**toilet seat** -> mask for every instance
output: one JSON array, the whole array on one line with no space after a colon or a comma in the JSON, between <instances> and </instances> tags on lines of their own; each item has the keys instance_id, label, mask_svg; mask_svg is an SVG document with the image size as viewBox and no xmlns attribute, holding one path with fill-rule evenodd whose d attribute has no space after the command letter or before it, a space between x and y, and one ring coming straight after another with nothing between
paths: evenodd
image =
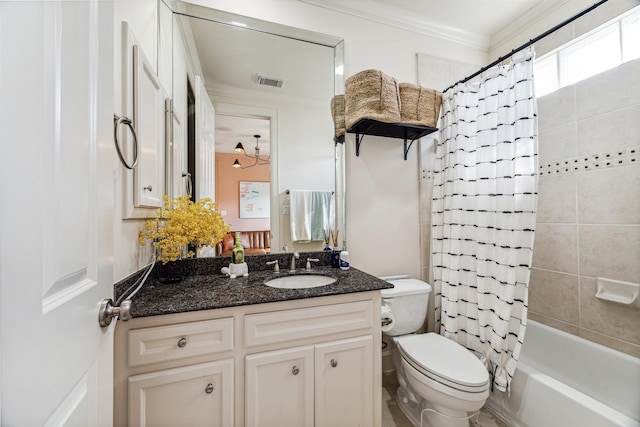
<instances>
[{"instance_id":1,"label":"toilet seat","mask_svg":"<svg viewBox=\"0 0 640 427\"><path fill-rule=\"evenodd\" d=\"M452 388L462 391L474 393L483 393L489 388L489 374L485 367L475 355L465 348L450 339L435 333L397 337L396 342L403 358L414 368L422 374L435 381Z\"/></svg>"}]
</instances>

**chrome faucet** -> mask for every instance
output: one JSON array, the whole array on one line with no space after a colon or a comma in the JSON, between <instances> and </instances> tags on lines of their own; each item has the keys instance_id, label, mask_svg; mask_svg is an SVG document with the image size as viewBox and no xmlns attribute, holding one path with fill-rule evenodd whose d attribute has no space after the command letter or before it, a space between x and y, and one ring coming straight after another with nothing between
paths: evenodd
<instances>
[{"instance_id":1,"label":"chrome faucet","mask_svg":"<svg viewBox=\"0 0 640 427\"><path fill-rule=\"evenodd\" d=\"M275 261L266 262L266 265L274 265L273 270L274 273L278 273L279 271L279 267L278 260L273 260Z\"/></svg>"},{"instance_id":2,"label":"chrome faucet","mask_svg":"<svg viewBox=\"0 0 640 427\"><path fill-rule=\"evenodd\" d=\"M296 270L296 259L299 258L299 253L296 251L294 251L291 260L289 272L295 272Z\"/></svg>"},{"instance_id":3,"label":"chrome faucet","mask_svg":"<svg viewBox=\"0 0 640 427\"><path fill-rule=\"evenodd\" d=\"M311 262L319 262L319 259L317 258L307 258L306 266L306 270L309 271L311 271Z\"/></svg>"}]
</instances>

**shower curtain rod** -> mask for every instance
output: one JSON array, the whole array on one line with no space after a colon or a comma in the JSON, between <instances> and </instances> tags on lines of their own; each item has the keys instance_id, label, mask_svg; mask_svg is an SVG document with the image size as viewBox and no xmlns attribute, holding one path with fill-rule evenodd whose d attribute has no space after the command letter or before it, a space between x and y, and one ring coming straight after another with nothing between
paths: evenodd
<instances>
[{"instance_id":1,"label":"shower curtain rod","mask_svg":"<svg viewBox=\"0 0 640 427\"><path fill-rule=\"evenodd\" d=\"M473 74L461 80L446 88L443 93L454 87L458 84L466 82L479 75L490 68L500 63L514 54L532 45L543 38L551 34L593 10L609 0L601 0L570 18L562 22L520 46L514 49L509 53L499 58L490 64L482 68Z\"/></svg>"}]
</instances>

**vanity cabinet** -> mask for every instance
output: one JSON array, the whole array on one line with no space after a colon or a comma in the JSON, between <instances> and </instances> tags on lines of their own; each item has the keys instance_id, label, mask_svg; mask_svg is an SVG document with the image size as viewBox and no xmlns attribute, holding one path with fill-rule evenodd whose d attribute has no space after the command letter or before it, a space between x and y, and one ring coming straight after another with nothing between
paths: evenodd
<instances>
[{"instance_id":1,"label":"vanity cabinet","mask_svg":"<svg viewBox=\"0 0 640 427\"><path fill-rule=\"evenodd\" d=\"M286 349L253 354L246 356L246 425L260 427L274 426L274 420L278 420L279 425L306 426L373 425L373 338L371 334L359 335L359 331L371 329L373 316L373 301L358 301L354 302L250 315L245 317L245 344L249 347L260 344L286 342ZM357 336L341 340L325 340L337 331L350 332ZM314 345L293 347L297 340L317 336Z\"/></svg>"},{"instance_id":2,"label":"vanity cabinet","mask_svg":"<svg viewBox=\"0 0 640 427\"><path fill-rule=\"evenodd\" d=\"M117 323L115 346L114 426L178 425L183 426L328 426L347 425L380 426L381 396L381 380L380 291L356 293L139 318Z\"/></svg>"},{"instance_id":3,"label":"vanity cabinet","mask_svg":"<svg viewBox=\"0 0 640 427\"><path fill-rule=\"evenodd\" d=\"M289 426L366 426L373 425L373 386L372 376L373 368L372 335L343 340L247 356L246 365L246 425L260 427L272 427L276 419L278 425Z\"/></svg>"},{"instance_id":4,"label":"vanity cabinet","mask_svg":"<svg viewBox=\"0 0 640 427\"><path fill-rule=\"evenodd\" d=\"M217 319L130 330L127 335L128 367L133 368L139 367L141 373L128 377L128 426L166 426L189 425L228 426L233 424L233 415L234 359L227 353L233 350L233 318ZM223 359L204 363L190 364L170 369L157 369L158 364L179 363L200 356L214 356L218 354L227 354Z\"/></svg>"}]
</instances>

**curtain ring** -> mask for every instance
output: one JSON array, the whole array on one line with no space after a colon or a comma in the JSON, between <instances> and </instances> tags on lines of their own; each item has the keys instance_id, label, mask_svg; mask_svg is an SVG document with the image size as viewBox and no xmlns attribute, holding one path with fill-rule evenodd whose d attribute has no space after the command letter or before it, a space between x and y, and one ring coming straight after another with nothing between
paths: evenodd
<instances>
[{"instance_id":1,"label":"curtain ring","mask_svg":"<svg viewBox=\"0 0 640 427\"><path fill-rule=\"evenodd\" d=\"M128 169L131 170L136 166L138 159L138 142L136 132L130 119L124 116L118 116L114 113L114 142L118 156L123 165ZM133 148L133 152L134 158L132 163L130 164L126 161L123 155L118 137L118 129L120 124L124 124L128 126L132 132L134 143Z\"/></svg>"}]
</instances>

